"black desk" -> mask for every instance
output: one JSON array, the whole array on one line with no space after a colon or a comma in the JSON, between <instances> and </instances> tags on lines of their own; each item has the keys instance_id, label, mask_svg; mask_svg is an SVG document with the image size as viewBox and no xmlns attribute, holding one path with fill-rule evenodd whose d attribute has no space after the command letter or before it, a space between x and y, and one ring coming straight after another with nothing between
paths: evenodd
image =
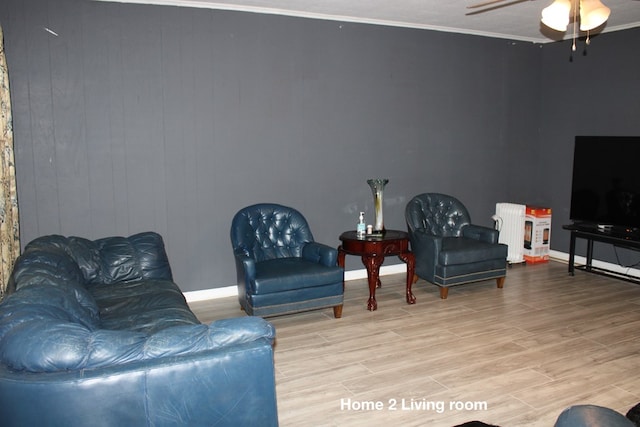
<instances>
[{"instance_id":1,"label":"black desk","mask_svg":"<svg viewBox=\"0 0 640 427\"><path fill-rule=\"evenodd\" d=\"M574 275L574 269L578 268L586 271L613 276L637 283L640 283L640 279L636 277L593 266L593 246L594 242L601 242L628 249L640 251L640 236L636 233L627 233L622 231L612 230L610 231L600 230L596 227L593 228L570 224L572 225L564 225L563 229L571 231L570 249L568 270L571 275ZM576 241L577 237L587 240L586 264L583 266L575 266L574 262Z\"/></svg>"}]
</instances>

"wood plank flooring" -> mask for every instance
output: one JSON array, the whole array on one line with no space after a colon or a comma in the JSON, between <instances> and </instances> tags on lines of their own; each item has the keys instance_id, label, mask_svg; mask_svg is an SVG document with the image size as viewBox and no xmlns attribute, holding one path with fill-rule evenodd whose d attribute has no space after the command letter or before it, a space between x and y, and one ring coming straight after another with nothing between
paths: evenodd
<instances>
[{"instance_id":1,"label":"wood plank flooring","mask_svg":"<svg viewBox=\"0 0 640 427\"><path fill-rule=\"evenodd\" d=\"M433 426L451 426L475 419L504 427L533 426L552 426L559 413L568 405L586 403L610 407L623 413L640 401L640 285L578 271L574 277L567 275L567 265L553 261L544 265L516 265L509 269L504 289L496 289L495 280L451 288L447 301L439 299L437 287L421 280L414 285L415 305L407 305L404 298L404 274L382 276L382 288L377 291L378 311L366 311L368 292L365 279L346 282L344 316L334 320L331 309L270 318L277 331L275 351L276 383L280 426L368 426L372 425ZM202 322L242 315L236 297L191 303L191 307Z\"/></svg>"}]
</instances>

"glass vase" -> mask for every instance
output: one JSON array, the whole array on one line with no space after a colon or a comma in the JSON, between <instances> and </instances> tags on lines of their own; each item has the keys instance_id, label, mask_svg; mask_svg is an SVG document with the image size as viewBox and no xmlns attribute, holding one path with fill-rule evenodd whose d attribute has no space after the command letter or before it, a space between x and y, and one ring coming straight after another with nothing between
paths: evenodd
<instances>
[{"instance_id":1,"label":"glass vase","mask_svg":"<svg viewBox=\"0 0 640 427\"><path fill-rule=\"evenodd\" d=\"M384 227L383 212L383 197L385 185L390 181L387 179L368 179L367 182L371 188L374 200L375 218L374 233L384 233L385 229Z\"/></svg>"}]
</instances>

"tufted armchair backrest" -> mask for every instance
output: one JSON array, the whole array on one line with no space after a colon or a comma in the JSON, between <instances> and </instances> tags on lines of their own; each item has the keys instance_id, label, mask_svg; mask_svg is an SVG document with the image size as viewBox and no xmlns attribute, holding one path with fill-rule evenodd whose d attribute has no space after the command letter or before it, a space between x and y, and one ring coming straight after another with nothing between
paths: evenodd
<instances>
[{"instance_id":1,"label":"tufted armchair backrest","mask_svg":"<svg viewBox=\"0 0 640 427\"><path fill-rule=\"evenodd\" d=\"M437 193L423 193L410 200L406 207L405 213L405 217L409 230L412 232L418 229L422 229L435 236L448 237L456 237L460 236L462 228L471 223L470 215L464 205L454 197L448 195Z\"/></svg>"},{"instance_id":2,"label":"tufted armchair backrest","mask_svg":"<svg viewBox=\"0 0 640 427\"><path fill-rule=\"evenodd\" d=\"M241 252L258 262L277 258L298 257L302 256L302 249L306 243L313 242L314 238L303 215L295 209L281 205L264 203L249 206L239 211L233 218L230 235L234 252Z\"/></svg>"}]
</instances>

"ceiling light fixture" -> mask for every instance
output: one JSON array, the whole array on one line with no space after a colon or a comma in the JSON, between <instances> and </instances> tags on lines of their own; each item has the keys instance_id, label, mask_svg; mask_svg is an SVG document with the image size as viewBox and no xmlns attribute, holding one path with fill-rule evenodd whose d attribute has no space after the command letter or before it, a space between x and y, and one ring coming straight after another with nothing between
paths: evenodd
<instances>
[{"instance_id":1,"label":"ceiling light fixture","mask_svg":"<svg viewBox=\"0 0 640 427\"><path fill-rule=\"evenodd\" d=\"M599 0L580 0L580 31L590 31L600 26L606 22L610 14L611 10Z\"/></svg>"},{"instance_id":2,"label":"ceiling light fixture","mask_svg":"<svg viewBox=\"0 0 640 427\"><path fill-rule=\"evenodd\" d=\"M551 5L543 9L541 22L548 27L561 32L566 31L570 20L570 16L571 4L570 0L555 0Z\"/></svg>"},{"instance_id":3,"label":"ceiling light fixture","mask_svg":"<svg viewBox=\"0 0 640 427\"><path fill-rule=\"evenodd\" d=\"M589 32L605 23L610 15L610 9L599 0L555 0L552 4L542 10L542 17L541 22L548 27L557 31L564 32L566 31L571 20L573 19L573 40L572 51L576 51L576 45L578 18L578 10L579 12L579 30L587 32L586 44L589 45Z\"/></svg>"},{"instance_id":4,"label":"ceiling light fixture","mask_svg":"<svg viewBox=\"0 0 640 427\"><path fill-rule=\"evenodd\" d=\"M571 18L571 9L574 8L574 12L579 7L580 23L580 31L590 31L600 26L606 22L610 14L610 9L599 0L555 0L551 5L542 10L542 23L555 30L563 32L566 31Z\"/></svg>"}]
</instances>

